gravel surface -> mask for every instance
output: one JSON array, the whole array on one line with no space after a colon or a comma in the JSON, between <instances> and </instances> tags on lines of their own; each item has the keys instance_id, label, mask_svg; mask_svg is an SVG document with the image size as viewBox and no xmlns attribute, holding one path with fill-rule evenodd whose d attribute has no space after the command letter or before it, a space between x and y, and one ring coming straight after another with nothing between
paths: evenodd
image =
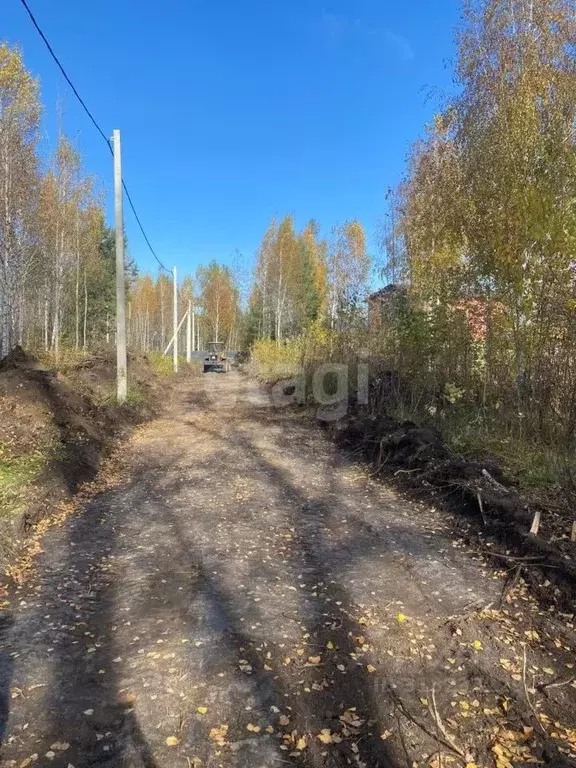
<instances>
[{"instance_id":1,"label":"gravel surface","mask_svg":"<svg viewBox=\"0 0 576 768\"><path fill-rule=\"evenodd\" d=\"M399 498L327 441L316 425L292 410L275 408L255 383L234 372L179 383L162 417L139 428L114 456L115 483L45 536L34 577L14 593L4 614L4 638L0 653L4 716L3 766L239 766L256 768L287 763L306 766L428 765L444 753L444 762L488 764L503 716L527 722L523 685L498 663L524 631L509 611L495 613L502 593L502 579L458 539L450 515ZM519 603L533 627L539 610L522 594ZM532 653L551 654L538 647Z\"/></svg>"}]
</instances>

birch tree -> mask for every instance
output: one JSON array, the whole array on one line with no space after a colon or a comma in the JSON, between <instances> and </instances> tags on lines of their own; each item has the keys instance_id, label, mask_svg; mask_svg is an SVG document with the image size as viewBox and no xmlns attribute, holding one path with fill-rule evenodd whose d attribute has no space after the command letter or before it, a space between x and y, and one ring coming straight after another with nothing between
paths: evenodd
<instances>
[{"instance_id":1,"label":"birch tree","mask_svg":"<svg viewBox=\"0 0 576 768\"><path fill-rule=\"evenodd\" d=\"M0 220L0 357L5 354L17 343L22 341L25 309L23 302L25 278L36 253L32 221L34 216L38 173L36 154L40 108L38 97L38 84L25 69L20 52L0 43L0 197L1 201Z\"/></svg>"},{"instance_id":2,"label":"birch tree","mask_svg":"<svg viewBox=\"0 0 576 768\"><path fill-rule=\"evenodd\" d=\"M223 341L228 344L238 321L239 313L239 294L230 269L213 261L206 267L200 267L197 272L198 298L202 313L203 330L209 334L207 341Z\"/></svg>"},{"instance_id":3,"label":"birch tree","mask_svg":"<svg viewBox=\"0 0 576 768\"><path fill-rule=\"evenodd\" d=\"M366 238L364 230L359 221L354 220L333 227L331 240L328 250L328 259L329 305L331 327L341 330L345 328L352 314L360 308L361 301L365 298L365 290L370 267L370 259L366 249Z\"/></svg>"}]
</instances>

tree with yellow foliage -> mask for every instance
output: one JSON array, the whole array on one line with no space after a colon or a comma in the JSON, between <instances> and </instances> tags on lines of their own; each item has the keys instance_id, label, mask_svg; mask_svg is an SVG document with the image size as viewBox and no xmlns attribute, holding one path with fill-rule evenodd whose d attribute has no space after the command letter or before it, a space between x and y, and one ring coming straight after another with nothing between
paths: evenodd
<instances>
[{"instance_id":1,"label":"tree with yellow foliage","mask_svg":"<svg viewBox=\"0 0 576 768\"><path fill-rule=\"evenodd\" d=\"M202 314L201 322L205 334L207 334L206 341L223 341L229 346L236 333L240 317L239 294L230 269L213 261L206 267L199 267L197 271L198 299Z\"/></svg>"},{"instance_id":2,"label":"tree with yellow foliage","mask_svg":"<svg viewBox=\"0 0 576 768\"><path fill-rule=\"evenodd\" d=\"M529 0L478 0L466 2L460 34L457 74L461 88L458 96L435 120L425 139L414 146L406 178L399 191L397 213L402 235L403 274L410 292L411 319L403 328L419 328L405 365L419 364L420 378L427 378L431 388L441 392L449 382L457 384L470 400L507 408L517 437L528 433L574 440L576 426L575 313L576 189L576 64L573 53L576 30L573 4L567 0L534 3Z\"/></svg>"},{"instance_id":3,"label":"tree with yellow foliage","mask_svg":"<svg viewBox=\"0 0 576 768\"><path fill-rule=\"evenodd\" d=\"M14 344L22 341L25 322L25 309L23 301L25 279L36 252L34 220L37 198L35 191L38 185L38 164L36 154L40 108L38 96L38 84L25 69L20 52L0 43L0 287L0 357L11 349Z\"/></svg>"},{"instance_id":4,"label":"tree with yellow foliage","mask_svg":"<svg viewBox=\"0 0 576 768\"><path fill-rule=\"evenodd\" d=\"M370 266L370 258L367 252L365 231L359 221L355 220L334 227L327 257L329 306L330 324L332 328L342 330L348 327L351 318L360 311L366 296L366 287Z\"/></svg>"}]
</instances>

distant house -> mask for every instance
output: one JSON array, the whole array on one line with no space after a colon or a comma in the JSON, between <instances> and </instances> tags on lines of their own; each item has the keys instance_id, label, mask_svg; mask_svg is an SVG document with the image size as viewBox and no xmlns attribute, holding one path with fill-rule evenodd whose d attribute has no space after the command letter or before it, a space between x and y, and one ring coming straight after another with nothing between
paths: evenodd
<instances>
[{"instance_id":1,"label":"distant house","mask_svg":"<svg viewBox=\"0 0 576 768\"><path fill-rule=\"evenodd\" d=\"M485 342L486 340L490 318L501 316L506 313L506 308L501 302L487 299L481 296L473 296L460 299L454 306L455 309L465 313L466 319L470 334L474 341L481 342Z\"/></svg>"},{"instance_id":2,"label":"distant house","mask_svg":"<svg viewBox=\"0 0 576 768\"><path fill-rule=\"evenodd\" d=\"M485 342L490 318L504 313L506 308L498 301L491 301L481 296L471 296L458 300L453 306L454 310L464 313L471 337L474 341ZM378 330L385 326L387 321L391 324L397 314L400 307L406 300L409 293L404 285L390 284L371 294L368 298L368 321L370 330ZM430 305L425 303L422 307L424 312L430 312Z\"/></svg>"},{"instance_id":3,"label":"distant house","mask_svg":"<svg viewBox=\"0 0 576 768\"><path fill-rule=\"evenodd\" d=\"M392 320L398 311L401 304L407 298L407 290L405 286L394 284L390 284L369 295L367 300L368 304L368 322L370 330L379 330L386 322L386 320Z\"/></svg>"},{"instance_id":4,"label":"distant house","mask_svg":"<svg viewBox=\"0 0 576 768\"><path fill-rule=\"evenodd\" d=\"M486 301L483 298L472 297L460 299L454 306L455 309L465 313L466 319L470 334L475 341L481 342L485 341L487 330L487 314L488 306Z\"/></svg>"}]
</instances>

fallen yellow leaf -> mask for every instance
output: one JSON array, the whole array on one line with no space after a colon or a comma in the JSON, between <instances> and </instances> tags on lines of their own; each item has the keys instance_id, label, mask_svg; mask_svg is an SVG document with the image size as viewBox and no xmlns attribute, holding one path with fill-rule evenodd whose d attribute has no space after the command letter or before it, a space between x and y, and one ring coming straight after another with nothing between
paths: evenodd
<instances>
[{"instance_id":1,"label":"fallen yellow leaf","mask_svg":"<svg viewBox=\"0 0 576 768\"><path fill-rule=\"evenodd\" d=\"M179 744L179 740L176 736L170 736L166 738L166 742L167 746L175 746Z\"/></svg>"},{"instance_id":2,"label":"fallen yellow leaf","mask_svg":"<svg viewBox=\"0 0 576 768\"><path fill-rule=\"evenodd\" d=\"M134 703L136 700L136 694L132 693L124 693L119 695L119 700L121 704L129 705Z\"/></svg>"}]
</instances>

